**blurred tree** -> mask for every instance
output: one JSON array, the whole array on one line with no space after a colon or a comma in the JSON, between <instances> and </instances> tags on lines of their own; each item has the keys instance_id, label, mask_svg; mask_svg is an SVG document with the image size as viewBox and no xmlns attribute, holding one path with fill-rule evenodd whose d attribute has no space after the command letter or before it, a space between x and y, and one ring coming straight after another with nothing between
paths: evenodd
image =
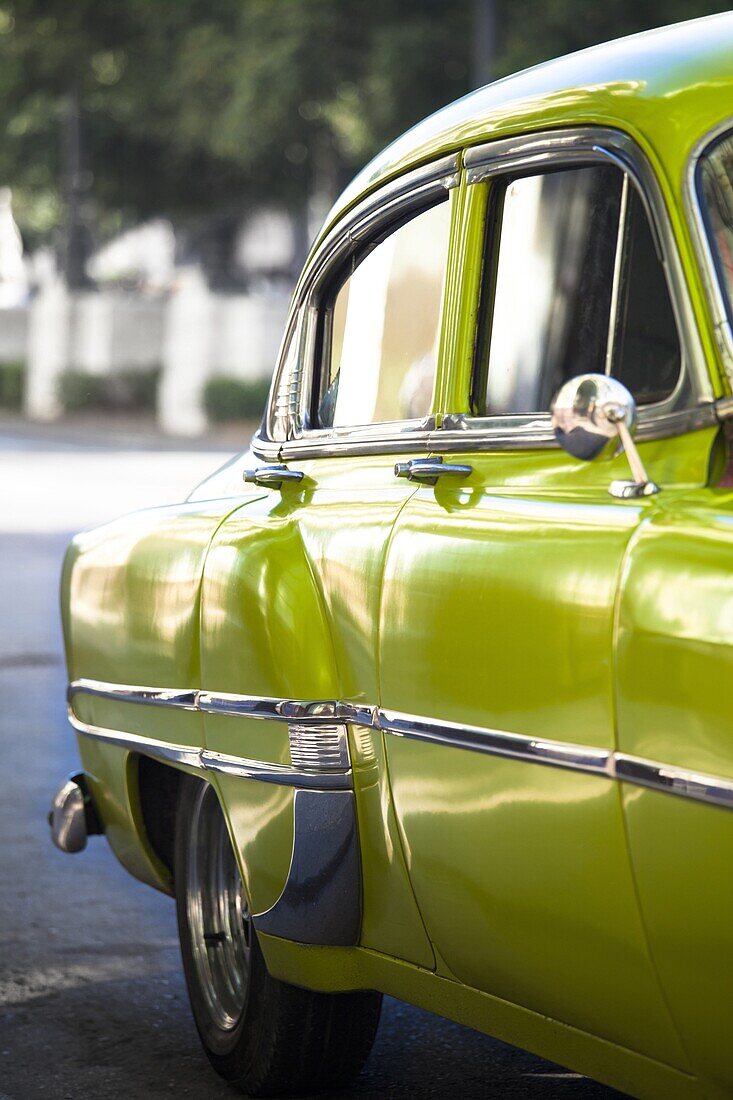
<instances>
[{"instance_id":1,"label":"blurred tree","mask_svg":"<svg viewBox=\"0 0 733 1100\"><path fill-rule=\"evenodd\" d=\"M604 4L589 4L579 0L512 0L511 17L502 15L502 37L496 76L501 76L550 58L640 31L727 10L727 5L706 0L611 0Z\"/></svg>"},{"instance_id":2,"label":"blurred tree","mask_svg":"<svg viewBox=\"0 0 733 1100\"><path fill-rule=\"evenodd\" d=\"M438 0L410 0L396 5L384 0L209 0L73 0L8 0L0 5L0 113L6 138L0 148L0 179L11 181L16 191L16 213L27 241L58 240L63 227L67 274L78 283L84 242L93 221L107 233L150 215L168 216L205 261L215 284L226 283L232 276L229 250L235 226L249 206L277 202L305 214L309 198L326 204L369 155L412 122L467 89L468 15L448 9Z\"/></svg>"},{"instance_id":3,"label":"blurred tree","mask_svg":"<svg viewBox=\"0 0 733 1100\"><path fill-rule=\"evenodd\" d=\"M477 56L476 34L494 42L493 17L483 0L240 0L0 0L0 119L5 137L0 145L0 181L14 187L16 216L29 245L51 240L62 252L70 280L83 281L83 262L93 226L104 236L138 220L158 215L170 218L188 247L205 262L212 285L226 285L235 277L230 253L235 228L247 211L262 203L285 206L297 215L305 239L309 204L322 211L354 171L389 140L428 113L471 88L471 71L486 71L488 46ZM492 68L497 75L616 35L723 8L700 0L617 0L600 7L573 0L515 0L511 5L494 2L498 50Z\"/></svg>"}]
</instances>

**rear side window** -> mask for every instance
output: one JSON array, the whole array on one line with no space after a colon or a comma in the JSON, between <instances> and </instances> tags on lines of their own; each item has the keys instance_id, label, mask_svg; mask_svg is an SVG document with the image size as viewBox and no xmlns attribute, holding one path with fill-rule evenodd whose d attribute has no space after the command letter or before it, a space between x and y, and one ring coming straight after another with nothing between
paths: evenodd
<instances>
[{"instance_id":1,"label":"rear side window","mask_svg":"<svg viewBox=\"0 0 733 1100\"><path fill-rule=\"evenodd\" d=\"M672 394L681 370L680 344L664 272L641 198L625 173L614 166L601 164L522 177L497 185L488 222L482 293L482 319L474 381L473 404L476 415L491 415L547 412L554 394L566 380L584 373L607 373L624 382L640 405L659 402Z\"/></svg>"},{"instance_id":2,"label":"rear side window","mask_svg":"<svg viewBox=\"0 0 733 1100\"><path fill-rule=\"evenodd\" d=\"M425 417L431 410L438 354L443 294L447 264L450 212L449 202L444 201L412 217L353 256L346 271L342 270L326 295L322 312L321 379L317 394L316 426L323 428L398 421Z\"/></svg>"}]
</instances>

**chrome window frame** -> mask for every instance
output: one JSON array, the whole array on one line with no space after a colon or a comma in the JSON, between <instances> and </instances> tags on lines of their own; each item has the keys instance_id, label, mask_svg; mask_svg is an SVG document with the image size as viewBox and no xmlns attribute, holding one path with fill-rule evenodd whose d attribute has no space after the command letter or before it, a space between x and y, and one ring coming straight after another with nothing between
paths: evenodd
<instances>
[{"instance_id":1,"label":"chrome window frame","mask_svg":"<svg viewBox=\"0 0 733 1100\"><path fill-rule=\"evenodd\" d=\"M728 117L703 135L693 148L686 165L684 195L688 218L712 321L715 340L729 384L733 390L733 329L731 319L733 312L733 303L728 307L726 294L721 284L716 260L711 243L699 188L699 168L702 160L720 140L728 136L733 137L733 117Z\"/></svg>"},{"instance_id":2,"label":"chrome window frame","mask_svg":"<svg viewBox=\"0 0 733 1100\"><path fill-rule=\"evenodd\" d=\"M336 268L369 236L388 226L412 210L418 211L431 205L431 200L439 201L459 183L460 155L455 154L406 173L368 196L341 219L323 238L305 269L296 289L286 330L291 331L294 317L302 308L306 313L302 336L302 368L300 372L300 391L297 411L293 417L291 438L282 443L276 443L268 434L270 410L276 390L274 386L263 425L253 440L253 450L264 457L317 457L325 453L342 454L426 450L431 432L435 429L435 417L324 429L308 427L309 400L316 371L316 341L321 292Z\"/></svg>"},{"instance_id":3,"label":"chrome window frame","mask_svg":"<svg viewBox=\"0 0 733 1100\"><path fill-rule=\"evenodd\" d=\"M627 175L642 200L661 260L677 328L681 354L680 374L673 392L663 401L639 407L637 436L640 440L670 436L717 422L708 370L684 278L684 273L659 183L647 158L629 135L614 129L589 126L502 139L471 148L464 155L467 185L552 170L602 163L614 165ZM548 413L510 414L478 417L467 414L448 414L443 418L440 450L452 451L484 449L506 450L557 446Z\"/></svg>"},{"instance_id":4,"label":"chrome window frame","mask_svg":"<svg viewBox=\"0 0 733 1100\"><path fill-rule=\"evenodd\" d=\"M548 413L475 417L465 413L444 415L438 427L435 418L323 430L307 428L306 403L313 377L317 312L317 294L328 273L367 235L405 212L412 203L418 208L459 183L461 158L468 186L506 175L595 163L611 163L627 173L642 198L663 265L680 341L682 360L678 385L667 400L639 408L637 436L640 440L665 438L719 423L710 377L662 189L649 160L634 140L621 130L596 126L583 126L495 139L409 172L369 195L340 220L322 239L296 287L291 314L305 308L299 403L291 438L280 444L267 437L268 413L251 447L260 457L288 459L357 454L420 452L497 451L558 448ZM292 315L285 331L291 331Z\"/></svg>"}]
</instances>

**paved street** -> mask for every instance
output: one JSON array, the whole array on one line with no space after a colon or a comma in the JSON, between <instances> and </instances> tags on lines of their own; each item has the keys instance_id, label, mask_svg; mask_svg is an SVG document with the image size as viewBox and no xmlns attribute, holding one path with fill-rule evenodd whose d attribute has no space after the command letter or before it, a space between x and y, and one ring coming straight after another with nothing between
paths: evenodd
<instances>
[{"instance_id":1,"label":"paved street","mask_svg":"<svg viewBox=\"0 0 733 1100\"><path fill-rule=\"evenodd\" d=\"M3 701L0 731L4 779L0 807L0 1100L162 1098L179 1097L214 1098L237 1095L215 1077L198 1046L180 970L173 902L134 881L119 867L103 839L95 839L81 856L68 857L52 848L44 816L56 784L77 762L74 741L65 719L63 669L57 606L57 585L62 554L71 532L131 509L176 499L227 456L202 449L142 449L126 441L76 443L55 433L16 432L0 428L0 681ZM387 1001L376 1046L352 1093L364 1098L493 1097L612 1098L612 1091L471 1031L395 1001Z\"/></svg>"}]
</instances>

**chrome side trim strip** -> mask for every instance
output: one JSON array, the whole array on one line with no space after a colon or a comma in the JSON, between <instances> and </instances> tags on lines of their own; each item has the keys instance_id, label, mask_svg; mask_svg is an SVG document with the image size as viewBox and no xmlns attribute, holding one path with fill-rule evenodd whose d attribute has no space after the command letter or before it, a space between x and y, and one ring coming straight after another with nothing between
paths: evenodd
<instances>
[{"instance_id":1,"label":"chrome side trim strip","mask_svg":"<svg viewBox=\"0 0 733 1100\"><path fill-rule=\"evenodd\" d=\"M584 746L528 737L496 730L435 721L398 713L378 710L378 728L392 735L481 752L486 754L548 765L613 777L612 752Z\"/></svg>"},{"instance_id":2,"label":"chrome side trim strip","mask_svg":"<svg viewBox=\"0 0 733 1100\"><path fill-rule=\"evenodd\" d=\"M337 723L348 723L376 729L393 736L590 774L733 810L733 779L710 775L614 751L405 714L374 707L331 700L311 701L265 698L115 685L91 680L77 680L69 686L69 720L78 733L162 760L198 769L312 790L349 790L353 785L345 729ZM296 767L268 763L170 743L89 724L76 717L70 699L78 693L149 705L174 707L288 722ZM197 695L193 705L189 696Z\"/></svg>"},{"instance_id":3,"label":"chrome side trim strip","mask_svg":"<svg viewBox=\"0 0 733 1100\"><path fill-rule=\"evenodd\" d=\"M615 756L615 775L618 780L631 783L635 785L705 803L733 809L733 781L668 765L617 752Z\"/></svg>"},{"instance_id":4,"label":"chrome side trim strip","mask_svg":"<svg viewBox=\"0 0 733 1100\"><path fill-rule=\"evenodd\" d=\"M199 691L197 708L202 712L224 714L269 720L297 721L303 723L320 723L326 718L334 718L336 714L336 704L329 700L306 702L292 700L243 696L231 694Z\"/></svg>"}]
</instances>

